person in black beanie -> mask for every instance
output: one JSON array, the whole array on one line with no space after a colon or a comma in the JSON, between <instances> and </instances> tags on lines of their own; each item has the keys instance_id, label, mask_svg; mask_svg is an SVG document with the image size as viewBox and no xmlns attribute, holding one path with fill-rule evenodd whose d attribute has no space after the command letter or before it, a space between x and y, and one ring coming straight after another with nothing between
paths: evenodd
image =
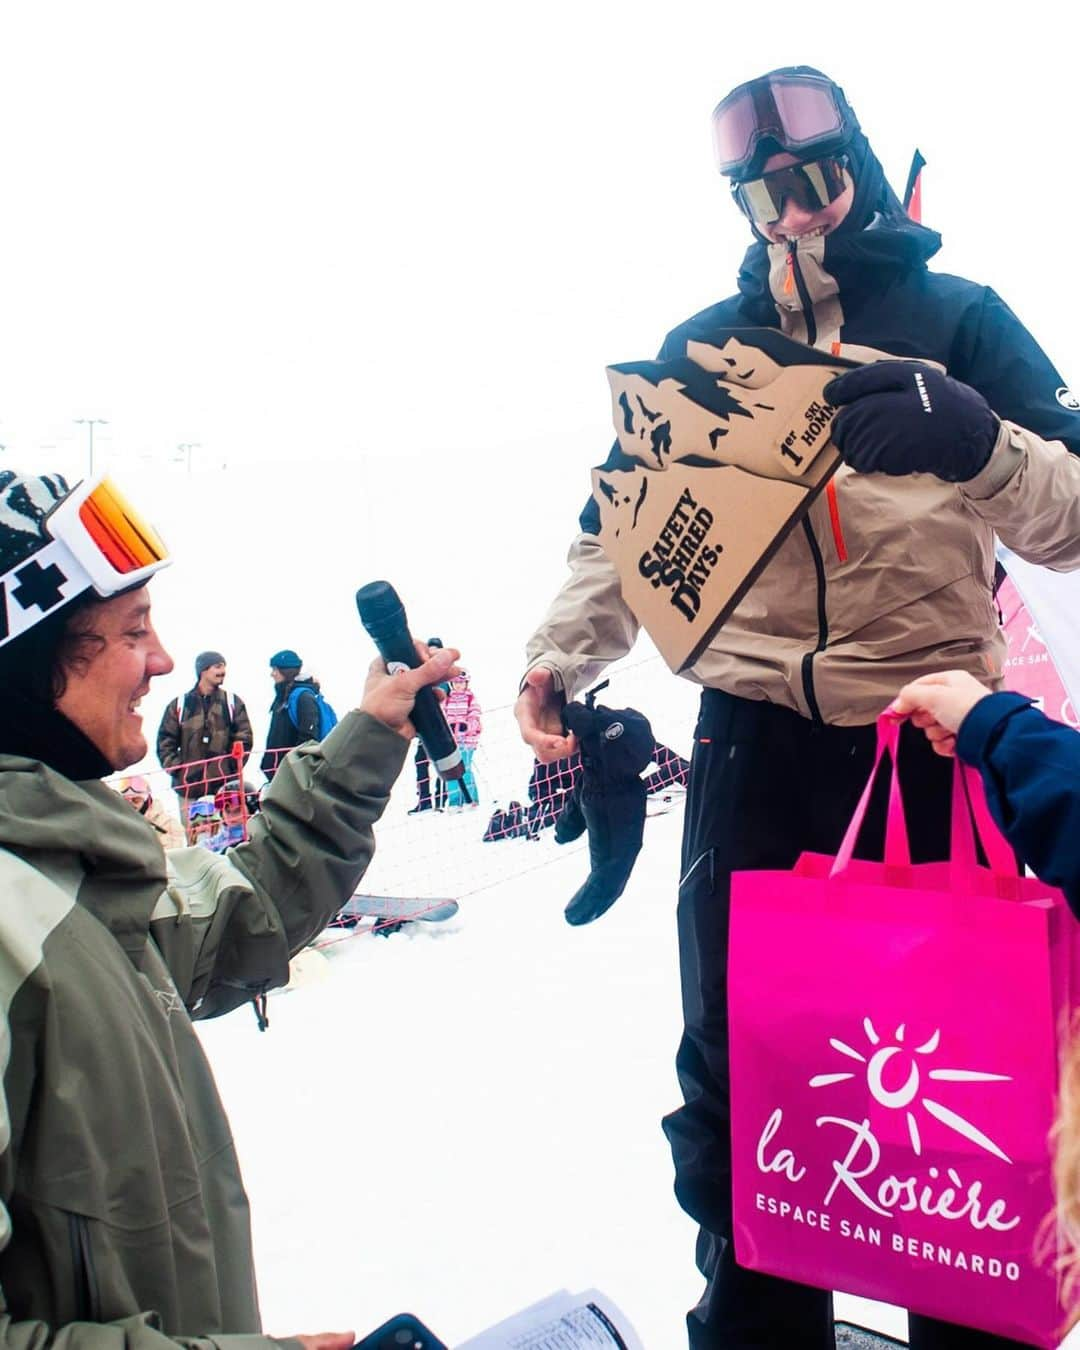
<instances>
[{"instance_id":1,"label":"person in black beanie","mask_svg":"<svg viewBox=\"0 0 1080 1350\"><path fill-rule=\"evenodd\" d=\"M195 661L196 684L189 691L168 703L163 714L157 736L157 754L162 767L169 769L183 809L184 824L190 841L192 836L188 813L190 803L201 797L216 793L228 779L239 775L243 768L227 753L238 743L243 747L243 764L253 747L253 732L243 699L225 689L226 659L218 650L200 652Z\"/></svg>"},{"instance_id":2,"label":"person in black beanie","mask_svg":"<svg viewBox=\"0 0 1080 1350\"><path fill-rule=\"evenodd\" d=\"M665 1119L679 1203L700 1225L697 1259L707 1287L686 1321L690 1345L705 1350L790 1346L826 1350L834 1344L831 1294L741 1268L735 1258L732 1223L727 1004L728 896L733 870L791 868L801 852L835 853L873 761L876 718L898 688L922 674L958 667L995 686L1001 681L1004 647L994 606L995 535L1026 560L1064 571L1080 567L1080 402L1009 307L987 286L927 270L941 237L905 215L842 89L818 70L796 65L769 72L730 91L712 114L716 160L754 237L738 272L737 293L693 316L665 337L657 364L687 360L694 342L721 348L733 330L772 328L824 352L863 363L828 383L824 395L838 410L830 433L846 462L772 557L741 604L685 673L702 691L685 813L678 914L684 1030L676 1061L684 1104ZM570 575L530 643L516 710L524 741L544 763L572 754L576 746L560 725L562 707L633 646L639 627L599 541L599 510L590 496L569 554ZM900 763L914 860L933 861L947 857L950 783L946 765L906 726ZM1003 1344L996 1338L912 1315L909 1340L919 1350ZM877 796L861 841L863 853L879 857L885 803ZM606 467L623 465L616 444Z\"/></svg>"},{"instance_id":3,"label":"person in black beanie","mask_svg":"<svg viewBox=\"0 0 1080 1350\"><path fill-rule=\"evenodd\" d=\"M23 475L0 470L0 1043L4 1047L0 1097L0 1269L6 1339L11 1345L60 1344L79 1350L122 1344L130 1350L237 1344L268 1350L298 1341L303 1350L349 1350L352 1331L275 1339L261 1333L247 1201L228 1121L191 1018L219 1016L252 1001L265 995L288 981L290 956L304 948L351 897L373 853L373 829L407 756L412 702L419 688L448 678L458 653L451 649L396 677L373 664L359 705L321 743L300 748L282 765L245 842L214 858L198 847L164 852L152 825L101 779L140 761L148 751L139 706L155 679L174 667L153 626L147 582L170 560L162 540L106 478L70 490L59 475Z\"/></svg>"}]
</instances>

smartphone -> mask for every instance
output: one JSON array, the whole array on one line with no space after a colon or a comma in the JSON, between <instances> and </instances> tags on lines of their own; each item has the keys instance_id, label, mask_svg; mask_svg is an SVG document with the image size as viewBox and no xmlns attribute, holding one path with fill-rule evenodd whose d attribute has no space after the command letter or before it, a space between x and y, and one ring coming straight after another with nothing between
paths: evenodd
<instances>
[{"instance_id":1,"label":"smartphone","mask_svg":"<svg viewBox=\"0 0 1080 1350\"><path fill-rule=\"evenodd\" d=\"M449 1350L445 1343L439 1339L413 1314L401 1313L390 1319L354 1345L353 1350Z\"/></svg>"}]
</instances>

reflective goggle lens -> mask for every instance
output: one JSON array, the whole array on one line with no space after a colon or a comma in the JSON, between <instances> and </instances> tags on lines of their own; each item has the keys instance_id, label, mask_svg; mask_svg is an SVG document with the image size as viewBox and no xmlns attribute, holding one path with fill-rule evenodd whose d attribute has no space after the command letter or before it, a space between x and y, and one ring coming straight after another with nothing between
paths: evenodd
<instances>
[{"instance_id":1,"label":"reflective goggle lens","mask_svg":"<svg viewBox=\"0 0 1080 1350\"><path fill-rule=\"evenodd\" d=\"M804 210L812 212L823 210L844 192L850 181L845 171L846 161L840 156L779 169L735 187L734 194L739 206L750 219L759 224L773 224L781 217L786 199L791 199Z\"/></svg>"},{"instance_id":2,"label":"reflective goggle lens","mask_svg":"<svg viewBox=\"0 0 1080 1350\"><path fill-rule=\"evenodd\" d=\"M842 130L842 117L831 87L820 82L775 82L770 89L788 145L801 148L816 140L835 135Z\"/></svg>"},{"instance_id":3,"label":"reflective goggle lens","mask_svg":"<svg viewBox=\"0 0 1080 1350\"><path fill-rule=\"evenodd\" d=\"M785 76L752 82L735 90L717 105L712 120L715 157L721 173L732 173L750 166L757 143L765 136L771 136L783 150L799 152L816 143L840 136L844 129L844 116L829 81L809 77Z\"/></svg>"},{"instance_id":4,"label":"reflective goggle lens","mask_svg":"<svg viewBox=\"0 0 1080 1350\"><path fill-rule=\"evenodd\" d=\"M754 103L750 92L745 89L734 93L716 107L712 119L714 150L717 164L721 172L726 172L749 158L756 140L757 124L754 112Z\"/></svg>"},{"instance_id":5,"label":"reflective goggle lens","mask_svg":"<svg viewBox=\"0 0 1080 1350\"><path fill-rule=\"evenodd\" d=\"M106 477L83 482L56 503L43 520L44 541L37 548L0 576L0 647L20 636L51 612L90 588L102 600L142 585L171 560L162 538Z\"/></svg>"},{"instance_id":6,"label":"reflective goggle lens","mask_svg":"<svg viewBox=\"0 0 1080 1350\"><path fill-rule=\"evenodd\" d=\"M79 518L88 535L115 571L125 575L164 561L168 556L168 550L158 534L108 478L104 478L79 506Z\"/></svg>"}]
</instances>

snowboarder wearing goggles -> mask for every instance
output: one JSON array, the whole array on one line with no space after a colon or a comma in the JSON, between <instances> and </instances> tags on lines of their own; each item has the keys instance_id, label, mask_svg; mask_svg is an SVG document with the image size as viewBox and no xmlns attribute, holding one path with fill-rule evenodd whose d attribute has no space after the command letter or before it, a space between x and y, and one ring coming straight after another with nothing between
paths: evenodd
<instances>
[{"instance_id":1,"label":"snowboarder wearing goggles","mask_svg":"<svg viewBox=\"0 0 1080 1350\"><path fill-rule=\"evenodd\" d=\"M676 1061L685 1104L666 1119L680 1203L701 1225L697 1260L708 1286L687 1322L692 1347L832 1346L831 1295L742 1269L735 1263L732 1237L726 973L729 880L732 870L791 867L802 851L835 852L873 760L875 718L900 685L929 672L961 667L993 688L1000 682L1004 649L992 600L995 534L1023 558L1060 570L1080 568L1080 411L1057 371L1010 309L986 286L927 270L941 236L907 218L841 89L818 71L798 66L773 72L732 90L712 115L716 158L755 237L739 271L738 292L680 325L663 341L660 360L684 357L689 339L713 344L720 329L770 327L827 352L867 362L829 383L825 394L839 409L832 432L846 463L686 676L703 686L686 809L678 913L685 1030ZM598 540L599 512L590 497L569 555L571 574L530 643L517 711L523 737L544 763L574 753L574 740L561 732L559 710L632 646L639 628ZM949 768L906 726L901 761L913 854L920 861L947 857ZM997 1339L912 1315L911 1344L920 1348L1003 1344ZM867 856L881 856L881 802L860 841Z\"/></svg>"},{"instance_id":2,"label":"snowboarder wearing goggles","mask_svg":"<svg viewBox=\"0 0 1080 1350\"><path fill-rule=\"evenodd\" d=\"M100 779L143 758L147 749L138 706L154 679L174 668L152 625L147 581L169 561L162 541L108 482L91 481L70 492L60 476L23 476L4 469L0 474L0 1047L0 1298L5 1346L60 1344L75 1350L173 1350L195 1346L273 1350L284 1342L261 1335L247 1203L229 1126L191 1018L220 1015L288 981L288 962L343 906L372 857L373 830L407 754L413 696L419 688L452 676L452 649L393 679L373 666L360 703L323 742L298 748L282 763L247 841L217 857L198 847L164 853L153 827ZM348 1350L355 1338L348 1332L296 1337L305 1350Z\"/></svg>"}]
</instances>

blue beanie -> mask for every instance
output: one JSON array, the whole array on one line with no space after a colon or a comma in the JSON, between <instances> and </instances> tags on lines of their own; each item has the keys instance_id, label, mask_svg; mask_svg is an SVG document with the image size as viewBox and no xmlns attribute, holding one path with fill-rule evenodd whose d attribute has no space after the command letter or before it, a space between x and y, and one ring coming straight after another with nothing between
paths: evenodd
<instances>
[{"instance_id":1,"label":"blue beanie","mask_svg":"<svg viewBox=\"0 0 1080 1350\"><path fill-rule=\"evenodd\" d=\"M303 664L298 654L290 649L283 649L272 655L269 662L270 666L281 670L290 669L300 669Z\"/></svg>"}]
</instances>

